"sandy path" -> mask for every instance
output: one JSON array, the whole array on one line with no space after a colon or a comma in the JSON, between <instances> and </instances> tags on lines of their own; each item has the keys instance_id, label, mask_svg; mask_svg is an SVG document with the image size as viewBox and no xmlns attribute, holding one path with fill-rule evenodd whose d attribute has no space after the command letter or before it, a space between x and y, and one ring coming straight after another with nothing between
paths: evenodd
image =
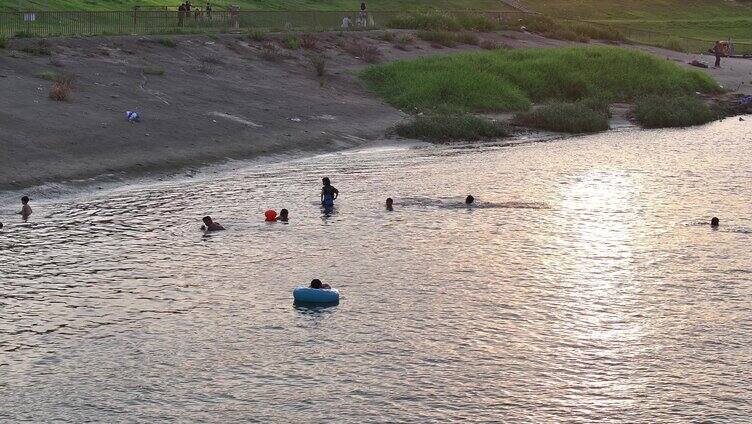
<instances>
[{"instance_id":1,"label":"sandy path","mask_svg":"<svg viewBox=\"0 0 752 424\"><path fill-rule=\"evenodd\" d=\"M335 34L320 34L319 50L328 56L328 76L317 78L304 51L263 57L261 45L237 36L227 35L215 40L199 36L176 37L178 47L170 48L143 37L111 37L53 40L52 45L54 66L48 56L33 57L14 50L35 40L14 40L10 50L0 50L0 146L0 190L23 188L39 184L111 174L118 176L178 171L190 166L282 153L323 152L363 145L384 135L387 129L405 116L368 93L354 74L366 64L337 46L355 39L378 47L386 61L434 54L448 54L477 47L436 49L420 41L406 52L373 38L375 34L353 33L340 37ZM72 99L68 103L48 100L50 82L33 76L44 69L76 74ZM736 59L720 70L708 70L725 85L748 93L752 62ZM533 35L508 32L482 35L518 48L556 47L570 44ZM690 56L646 47L654 53L685 62ZM135 125L126 121L125 110L138 110L144 121ZM144 68L164 68L164 76L143 74Z\"/></svg>"}]
</instances>

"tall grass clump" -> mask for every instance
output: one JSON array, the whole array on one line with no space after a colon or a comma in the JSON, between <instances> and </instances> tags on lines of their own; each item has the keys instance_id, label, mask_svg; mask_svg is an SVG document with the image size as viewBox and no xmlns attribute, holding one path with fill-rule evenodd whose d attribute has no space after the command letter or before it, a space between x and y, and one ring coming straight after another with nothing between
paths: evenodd
<instances>
[{"instance_id":1,"label":"tall grass clump","mask_svg":"<svg viewBox=\"0 0 752 424\"><path fill-rule=\"evenodd\" d=\"M406 110L450 110L463 112L498 111L525 111L533 104L556 100L571 102L595 96L606 98L610 101L630 101L649 94L666 95L690 94L697 91L707 93L720 92L721 88L707 74L681 68L676 64L645 53L614 47L600 46L482 52L400 61L367 68L361 75L369 87L394 106Z\"/></svg>"},{"instance_id":2,"label":"tall grass clump","mask_svg":"<svg viewBox=\"0 0 752 424\"><path fill-rule=\"evenodd\" d=\"M447 13L436 11L430 11L424 13L406 14L397 16L386 24L387 28L402 29L411 29L431 31L456 31L462 28L455 18Z\"/></svg>"},{"instance_id":3,"label":"tall grass clump","mask_svg":"<svg viewBox=\"0 0 752 424\"><path fill-rule=\"evenodd\" d=\"M300 36L300 43L303 48L309 50L315 49L318 43L318 39L315 35L310 33L307 33Z\"/></svg>"},{"instance_id":4,"label":"tall grass clump","mask_svg":"<svg viewBox=\"0 0 752 424\"><path fill-rule=\"evenodd\" d=\"M456 37L454 33L447 31L420 31L417 33L417 37L425 41L447 47L454 47L457 43Z\"/></svg>"},{"instance_id":5,"label":"tall grass clump","mask_svg":"<svg viewBox=\"0 0 752 424\"><path fill-rule=\"evenodd\" d=\"M7 37L0 35L0 48L4 49L5 48L7 47L7 43L8 41Z\"/></svg>"},{"instance_id":6,"label":"tall grass clump","mask_svg":"<svg viewBox=\"0 0 752 424\"><path fill-rule=\"evenodd\" d=\"M687 51L684 44L681 39L675 37L671 37L663 42L658 44L658 46L664 48L675 51L679 52L686 53Z\"/></svg>"},{"instance_id":7,"label":"tall grass clump","mask_svg":"<svg viewBox=\"0 0 752 424\"><path fill-rule=\"evenodd\" d=\"M282 43L284 47L290 50L297 50L300 48L301 44L299 37L294 34L286 34L282 40Z\"/></svg>"},{"instance_id":8,"label":"tall grass clump","mask_svg":"<svg viewBox=\"0 0 752 424\"><path fill-rule=\"evenodd\" d=\"M325 56L321 55L311 55L309 59L315 71L317 76L322 77L326 74L326 68L327 60Z\"/></svg>"},{"instance_id":9,"label":"tall grass clump","mask_svg":"<svg viewBox=\"0 0 752 424\"><path fill-rule=\"evenodd\" d=\"M500 29L500 23L484 15L476 14L468 14L457 17L458 24L465 30L483 32L491 32Z\"/></svg>"},{"instance_id":10,"label":"tall grass clump","mask_svg":"<svg viewBox=\"0 0 752 424\"><path fill-rule=\"evenodd\" d=\"M266 32L262 30L258 29L253 29L248 32L248 34L249 38L254 41L259 42L264 41L266 38Z\"/></svg>"},{"instance_id":11,"label":"tall grass clump","mask_svg":"<svg viewBox=\"0 0 752 424\"><path fill-rule=\"evenodd\" d=\"M529 31L534 33L538 33L548 38L558 39L570 41L587 42L592 39L612 41L624 41L625 37L621 32L610 26L568 21L558 21L548 17L533 15L528 15L515 22L516 27L511 29L518 29L523 26Z\"/></svg>"},{"instance_id":12,"label":"tall grass clump","mask_svg":"<svg viewBox=\"0 0 752 424\"><path fill-rule=\"evenodd\" d=\"M157 43L161 45L166 47L173 48L177 47L177 44L174 39L166 37L161 37L156 40Z\"/></svg>"},{"instance_id":13,"label":"tall grass clump","mask_svg":"<svg viewBox=\"0 0 752 424\"><path fill-rule=\"evenodd\" d=\"M519 114L516 118L517 123L527 126L556 132L579 133L593 133L607 130L609 128L608 117L601 111L592 109L588 104L581 102L572 103L556 102L552 102L532 111Z\"/></svg>"},{"instance_id":14,"label":"tall grass clump","mask_svg":"<svg viewBox=\"0 0 752 424\"><path fill-rule=\"evenodd\" d=\"M470 141L508 137L508 132L506 128L498 123L470 115L462 114L453 114L445 115L418 116L410 122L397 125L395 131L400 137L418 139L435 142Z\"/></svg>"},{"instance_id":15,"label":"tall grass clump","mask_svg":"<svg viewBox=\"0 0 752 424\"><path fill-rule=\"evenodd\" d=\"M49 93L49 98L56 101L65 101L69 100L72 90L73 82L75 78L74 74L67 73L57 74Z\"/></svg>"},{"instance_id":16,"label":"tall grass clump","mask_svg":"<svg viewBox=\"0 0 752 424\"><path fill-rule=\"evenodd\" d=\"M643 127L648 128L685 127L705 124L718 118L718 114L713 111L710 107L699 99L688 95L683 96L672 97L662 96L647 96L642 98L637 101L634 113L637 120Z\"/></svg>"}]
</instances>

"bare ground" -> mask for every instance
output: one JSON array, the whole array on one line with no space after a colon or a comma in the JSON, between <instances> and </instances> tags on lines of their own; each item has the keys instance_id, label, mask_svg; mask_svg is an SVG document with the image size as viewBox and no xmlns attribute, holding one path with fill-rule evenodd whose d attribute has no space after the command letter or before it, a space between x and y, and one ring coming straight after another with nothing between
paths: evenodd
<instances>
[{"instance_id":1,"label":"bare ground","mask_svg":"<svg viewBox=\"0 0 752 424\"><path fill-rule=\"evenodd\" d=\"M129 175L176 171L191 166L280 153L323 152L363 145L384 135L385 131L405 116L366 91L354 73L367 65L352 43L376 47L382 61L479 49L472 46L440 48L418 40L405 50L379 39L377 33L317 34L317 48L292 51L281 46L279 34L259 43L241 35L171 37L177 44L173 47L159 43L160 37L106 37L48 40L51 55L22 52L23 47L38 46L38 40L13 40L0 56L0 191L42 184L109 174ZM571 44L530 34L504 32L480 35L480 39L489 39L516 48L556 47ZM739 59L719 71L709 70L727 87L749 92L752 62ZM52 101L48 96L52 82L37 76L42 70L76 75L69 101ZM308 57L312 55L325 55L327 75L318 77ZM137 111L144 119L139 123L128 123L124 115L127 110ZM685 62L689 61L672 52L651 49L654 53Z\"/></svg>"}]
</instances>

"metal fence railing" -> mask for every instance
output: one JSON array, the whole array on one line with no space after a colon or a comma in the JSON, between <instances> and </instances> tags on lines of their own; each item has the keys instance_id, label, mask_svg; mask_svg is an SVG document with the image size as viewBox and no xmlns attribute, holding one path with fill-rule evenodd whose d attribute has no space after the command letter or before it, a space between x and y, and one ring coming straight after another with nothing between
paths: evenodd
<instances>
[{"instance_id":1,"label":"metal fence railing","mask_svg":"<svg viewBox=\"0 0 752 424\"><path fill-rule=\"evenodd\" d=\"M371 29L382 28L391 20L405 12L369 11L365 23L358 25L359 11L265 11L225 10L208 12L203 11L184 13L172 10L134 10L132 11L70 11L0 12L0 35L8 37L16 36L37 37L91 35L116 35L143 34L239 31L255 28L270 30L336 30L341 28L344 16L349 16L353 29L362 28ZM517 16L522 12L504 11L460 11L446 12L455 16L470 15L483 15L499 21Z\"/></svg>"},{"instance_id":2,"label":"metal fence railing","mask_svg":"<svg viewBox=\"0 0 752 424\"><path fill-rule=\"evenodd\" d=\"M40 37L96 35L162 34L245 31L256 27L269 31L320 31L341 29L343 17L349 16L353 29L377 29L387 27L389 22L400 16L404 16L406 12L388 11L368 11L366 22L358 24L359 12L355 11L259 11L237 10L195 11L185 14L172 9L154 7L125 11L58 11L0 12L0 37ZM617 30L629 41L693 53L706 52L716 40L675 36L671 34L633 28L623 23L581 21L563 18L550 18L555 21L565 23L583 23ZM533 17L542 15L522 11L501 10L497 11L455 11L443 12L454 17L461 17L481 15L496 21L511 23L521 17ZM752 43L740 43L731 39L734 55L752 54Z\"/></svg>"}]
</instances>

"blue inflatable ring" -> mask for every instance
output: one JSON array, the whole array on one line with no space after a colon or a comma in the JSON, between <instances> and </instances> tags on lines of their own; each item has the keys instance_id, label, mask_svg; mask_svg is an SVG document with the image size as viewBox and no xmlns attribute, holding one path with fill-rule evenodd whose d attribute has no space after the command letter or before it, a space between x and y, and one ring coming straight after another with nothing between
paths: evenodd
<instances>
[{"instance_id":1,"label":"blue inflatable ring","mask_svg":"<svg viewBox=\"0 0 752 424\"><path fill-rule=\"evenodd\" d=\"M308 287L298 287L293 290L293 295L295 303L335 303L339 302L339 291L336 289L316 289Z\"/></svg>"}]
</instances>

